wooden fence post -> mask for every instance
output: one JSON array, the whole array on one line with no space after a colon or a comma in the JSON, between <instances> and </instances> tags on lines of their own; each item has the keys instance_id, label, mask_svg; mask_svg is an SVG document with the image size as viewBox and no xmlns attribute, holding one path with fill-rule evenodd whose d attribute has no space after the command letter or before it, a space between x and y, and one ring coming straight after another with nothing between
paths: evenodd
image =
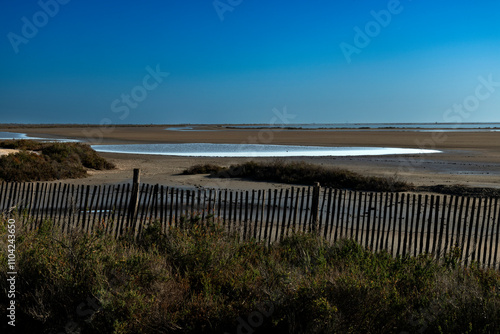
<instances>
[{"instance_id":1,"label":"wooden fence post","mask_svg":"<svg viewBox=\"0 0 500 334\"><path fill-rule=\"evenodd\" d=\"M311 218L311 228L313 232L320 232L317 230L318 224L318 220L319 200L320 190L321 188L320 183L317 182L314 184L312 197Z\"/></svg>"},{"instance_id":2,"label":"wooden fence post","mask_svg":"<svg viewBox=\"0 0 500 334\"><path fill-rule=\"evenodd\" d=\"M133 172L133 180L131 197L129 207L129 217L130 221L136 217L138 208L139 191L140 175L140 169L134 169Z\"/></svg>"}]
</instances>

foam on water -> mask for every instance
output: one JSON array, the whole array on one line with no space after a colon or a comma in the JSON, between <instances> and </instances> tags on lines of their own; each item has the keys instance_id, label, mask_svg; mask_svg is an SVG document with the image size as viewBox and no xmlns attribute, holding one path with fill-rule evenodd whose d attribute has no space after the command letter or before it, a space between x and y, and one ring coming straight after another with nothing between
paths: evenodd
<instances>
[{"instance_id":1,"label":"foam on water","mask_svg":"<svg viewBox=\"0 0 500 334\"><path fill-rule=\"evenodd\" d=\"M118 145L93 145L92 148L99 152L139 154L183 156L198 157L286 157L309 156L357 156L380 155L407 154L441 153L441 151L435 150L400 148L376 147L331 147L309 146L271 145L247 144L221 144L199 143L187 143L185 144L140 144Z\"/></svg>"}]
</instances>

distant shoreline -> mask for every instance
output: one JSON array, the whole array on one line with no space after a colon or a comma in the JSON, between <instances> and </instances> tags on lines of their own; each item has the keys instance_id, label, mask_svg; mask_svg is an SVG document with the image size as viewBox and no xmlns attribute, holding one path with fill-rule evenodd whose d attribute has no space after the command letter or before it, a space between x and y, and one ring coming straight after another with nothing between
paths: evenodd
<instances>
[{"instance_id":1,"label":"distant shoreline","mask_svg":"<svg viewBox=\"0 0 500 334\"><path fill-rule=\"evenodd\" d=\"M500 122L472 122L462 123L419 122L415 123L300 123L277 125L272 125L264 123L254 123L203 124L187 123L165 124L112 124L108 125L92 124L48 124L35 124L13 123L0 124L0 128L6 129L41 128L101 128L105 127L124 128L156 127L175 128L189 128L193 131L207 129L231 129L245 130L274 129L307 130L387 130L416 130L423 129L446 130L460 130L464 129L475 130L500 130Z\"/></svg>"}]
</instances>

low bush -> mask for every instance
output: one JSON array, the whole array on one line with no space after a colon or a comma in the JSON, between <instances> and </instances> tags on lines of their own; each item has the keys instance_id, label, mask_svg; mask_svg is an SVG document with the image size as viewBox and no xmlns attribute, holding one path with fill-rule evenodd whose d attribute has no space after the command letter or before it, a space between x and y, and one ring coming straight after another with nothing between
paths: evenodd
<instances>
[{"instance_id":1,"label":"low bush","mask_svg":"<svg viewBox=\"0 0 500 334\"><path fill-rule=\"evenodd\" d=\"M225 168L218 165L212 164L197 164L185 170L184 170L182 174L186 175L203 174L209 174L218 172L224 169Z\"/></svg>"},{"instance_id":2,"label":"low bush","mask_svg":"<svg viewBox=\"0 0 500 334\"><path fill-rule=\"evenodd\" d=\"M185 171L184 173L195 174L204 174L210 172L212 177L227 178L246 178L254 180L278 182L293 184L312 185L318 181L322 186L348 189L374 191L407 191L413 189L413 185L393 178L387 178L368 176L364 176L346 169L328 168L304 162L291 162L287 163L279 160L271 163L261 163L252 161L237 165L233 165L228 168L210 165L210 169L204 165L197 165Z\"/></svg>"},{"instance_id":3,"label":"low bush","mask_svg":"<svg viewBox=\"0 0 500 334\"><path fill-rule=\"evenodd\" d=\"M86 169L95 169L102 170L113 169L114 165L97 154L89 145L78 143L42 143L29 140L0 141L0 147L5 148L20 149L20 152L0 157L0 181L14 182L37 181L44 181L74 178L81 178L87 175Z\"/></svg>"}]
</instances>

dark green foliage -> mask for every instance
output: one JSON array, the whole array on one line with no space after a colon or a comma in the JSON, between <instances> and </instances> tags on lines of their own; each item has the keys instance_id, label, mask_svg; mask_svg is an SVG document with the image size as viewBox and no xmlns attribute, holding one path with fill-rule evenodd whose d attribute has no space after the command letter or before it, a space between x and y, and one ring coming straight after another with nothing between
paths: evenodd
<instances>
[{"instance_id":1,"label":"dark green foliage","mask_svg":"<svg viewBox=\"0 0 500 334\"><path fill-rule=\"evenodd\" d=\"M33 181L43 181L73 178L81 178L87 175L86 168L102 170L115 168L113 164L108 162L97 154L89 145L78 143L41 143L29 140L18 140L14 141L6 141L0 142L0 147L16 149L20 149L20 152L0 157L0 181L5 181L9 182L14 181L18 182ZM35 153L27 151L34 151Z\"/></svg>"},{"instance_id":2,"label":"dark green foliage","mask_svg":"<svg viewBox=\"0 0 500 334\"><path fill-rule=\"evenodd\" d=\"M249 178L255 180L269 181L296 184L311 185L318 181L322 186L360 190L379 191L404 191L411 190L413 186L405 182L388 178L365 176L343 169L327 168L320 166L303 162L294 162L286 163L281 161L277 161L272 163L260 163L252 161L237 165L233 165L230 167L210 174L215 177L228 178Z\"/></svg>"},{"instance_id":3,"label":"dark green foliage","mask_svg":"<svg viewBox=\"0 0 500 334\"><path fill-rule=\"evenodd\" d=\"M0 181L14 182L41 181L69 178L80 178L86 176L86 170L79 164L73 161L69 161L62 163L51 160L49 157L25 151L20 151L18 153L0 157Z\"/></svg>"},{"instance_id":4,"label":"dark green foliage","mask_svg":"<svg viewBox=\"0 0 500 334\"><path fill-rule=\"evenodd\" d=\"M218 172L224 169L223 167L213 164L197 164L185 170L184 170L182 174L186 175L203 174L210 174L216 172Z\"/></svg>"},{"instance_id":5,"label":"dark green foliage","mask_svg":"<svg viewBox=\"0 0 500 334\"><path fill-rule=\"evenodd\" d=\"M476 188L459 185L413 186L413 184L398 180L394 177L386 178L365 176L344 169L328 168L303 162L293 162L287 163L279 160L271 163L263 163L252 161L237 165L233 165L227 168L212 164L205 164L195 165L185 170L182 174L209 174L213 177L226 178L243 178L255 180L305 185L312 185L317 181L323 186L336 188L371 191L414 191L433 192L451 195L479 197L500 197L500 190L492 188Z\"/></svg>"},{"instance_id":6,"label":"dark green foliage","mask_svg":"<svg viewBox=\"0 0 500 334\"><path fill-rule=\"evenodd\" d=\"M342 240L334 244L310 234L296 234L270 246L254 241L241 242L236 235L228 235L212 218L204 222L195 216L183 220L183 228L171 228L165 235L159 223L151 223L137 243L128 237L117 241L102 233L61 236L46 221L38 232L24 232L19 227L16 237L18 273L16 289L18 332L65 332L64 327L72 324L83 333L247 333L415 333L496 333L500 331L500 273L496 271L438 263L429 256L393 258L386 252L370 253L354 241ZM0 289L6 291L7 251L0 252ZM8 300L5 294L0 294L0 311L5 314ZM6 220L0 219L0 232L5 233ZM4 239L0 244L6 250ZM246 331L240 326L247 323Z\"/></svg>"},{"instance_id":7,"label":"dark green foliage","mask_svg":"<svg viewBox=\"0 0 500 334\"><path fill-rule=\"evenodd\" d=\"M417 189L420 191L426 191L433 192L450 195L464 196L473 197L487 197L500 198L500 189L496 188L492 188L470 187L462 185L435 185L433 186L419 186Z\"/></svg>"}]
</instances>

